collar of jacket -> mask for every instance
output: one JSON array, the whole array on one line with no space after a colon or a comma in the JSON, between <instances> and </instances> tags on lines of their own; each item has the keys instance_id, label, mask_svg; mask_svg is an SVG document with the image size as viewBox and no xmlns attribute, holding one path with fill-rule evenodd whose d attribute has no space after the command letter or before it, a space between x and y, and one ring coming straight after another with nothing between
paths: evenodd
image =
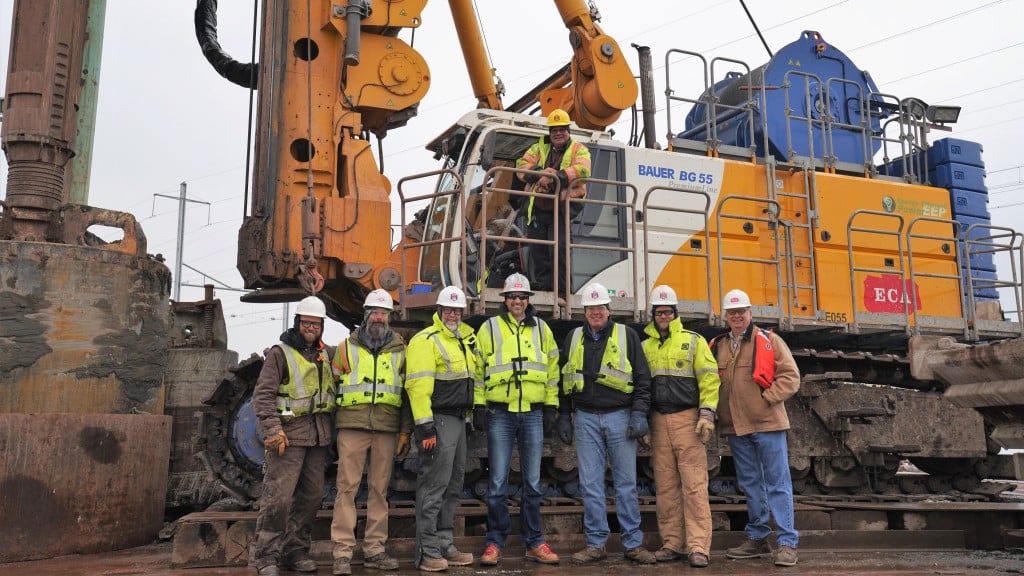
<instances>
[{"instance_id":1,"label":"collar of jacket","mask_svg":"<svg viewBox=\"0 0 1024 576\"><path fill-rule=\"evenodd\" d=\"M376 349L380 352L390 353L395 351L399 351L406 345L401 336L389 328L380 347ZM371 345L370 338L368 334L364 331L361 325L352 333L351 338L355 338L358 343L371 351L375 350Z\"/></svg>"},{"instance_id":2,"label":"collar of jacket","mask_svg":"<svg viewBox=\"0 0 1024 576\"><path fill-rule=\"evenodd\" d=\"M610 333L612 328L615 324L613 320L609 319L603 327L596 333L592 333L589 323L584 325L584 333L590 338L595 341L599 340L605 337Z\"/></svg>"},{"instance_id":3,"label":"collar of jacket","mask_svg":"<svg viewBox=\"0 0 1024 576\"><path fill-rule=\"evenodd\" d=\"M474 333L471 327L464 322L460 321L458 332L453 332L446 327L442 321L439 313L435 312L434 319L433 328L438 331L458 339L463 339L473 334Z\"/></svg>"}]
</instances>

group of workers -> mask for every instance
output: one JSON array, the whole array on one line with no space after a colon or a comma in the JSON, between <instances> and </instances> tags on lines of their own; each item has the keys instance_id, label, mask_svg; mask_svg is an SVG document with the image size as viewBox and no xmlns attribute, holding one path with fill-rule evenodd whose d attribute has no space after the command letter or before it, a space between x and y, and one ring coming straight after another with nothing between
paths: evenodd
<instances>
[{"instance_id":1,"label":"group of workers","mask_svg":"<svg viewBox=\"0 0 1024 576\"><path fill-rule=\"evenodd\" d=\"M512 273L504 282L500 312L474 330L462 320L468 306L464 292L453 285L440 290L432 323L406 343L389 325L394 302L385 290L373 290L364 301L363 323L335 348L322 343L325 304L309 296L297 306L294 325L270 348L253 394L253 404L264 434L266 469L252 557L259 576L276 576L281 569L314 573L316 564L309 554L312 524L323 495L329 442L337 441L338 473L332 525L333 575L351 575L356 523L355 497L365 468L368 493L362 549L365 569L395 570L399 563L387 553L388 521L387 491L395 458L403 458L415 443L420 464L416 484L416 569L433 572L474 564L475 556L454 546L454 515L463 486L467 448L467 424L486 432L488 453L487 530L480 566L500 564L512 524L508 507L509 475L513 449L518 448L522 484L519 525L526 561L557 565L561 560L546 542L540 512L543 438L575 446L584 511L585 547L570 556L574 564L591 564L605 559L609 527L604 484L609 469L624 558L639 564L685 560L693 567L708 566L712 532L705 445L717 431L728 439L740 487L747 497L746 542L725 552L728 558L773 557L777 566L793 566L798 558L786 438L789 422L783 402L798 390L799 374L792 354L780 336L752 325L751 300L741 289L728 292L721 307L730 331L710 342L681 326L674 289L657 285L649 297L651 317L643 339L629 326L611 320L609 290L595 282L580 292L586 321L557 346L551 329L529 302L533 292L526 276ZM662 547L653 553L643 546L636 469L638 445L650 445L657 493L656 511ZM775 547L770 541L773 521L777 530Z\"/></svg>"}]
</instances>

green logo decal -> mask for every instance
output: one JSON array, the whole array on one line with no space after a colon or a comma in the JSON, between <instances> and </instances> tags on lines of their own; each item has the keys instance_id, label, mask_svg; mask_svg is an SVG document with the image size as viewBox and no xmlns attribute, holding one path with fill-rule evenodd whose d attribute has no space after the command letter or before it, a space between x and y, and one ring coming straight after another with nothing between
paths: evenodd
<instances>
[{"instance_id":1,"label":"green logo decal","mask_svg":"<svg viewBox=\"0 0 1024 576\"><path fill-rule=\"evenodd\" d=\"M886 212L891 213L896 209L896 203L894 199L890 196L885 196L882 200L882 204L883 208Z\"/></svg>"}]
</instances>

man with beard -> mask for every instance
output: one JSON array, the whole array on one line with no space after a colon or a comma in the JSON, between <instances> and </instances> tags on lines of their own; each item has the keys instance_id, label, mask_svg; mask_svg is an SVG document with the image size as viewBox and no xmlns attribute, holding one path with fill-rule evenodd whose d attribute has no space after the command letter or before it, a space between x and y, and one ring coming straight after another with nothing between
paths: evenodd
<instances>
[{"instance_id":1,"label":"man with beard","mask_svg":"<svg viewBox=\"0 0 1024 576\"><path fill-rule=\"evenodd\" d=\"M266 465L252 557L259 576L279 576L279 566L297 572L316 572L316 564L309 554L312 524L323 499L326 459L333 432L332 414L335 406L335 387L329 359L333 350L321 341L326 310L322 300L310 295L297 305L293 327L281 334L279 343L269 349L253 392L253 407L264 434Z\"/></svg>"},{"instance_id":2,"label":"man with beard","mask_svg":"<svg viewBox=\"0 0 1024 576\"><path fill-rule=\"evenodd\" d=\"M467 451L466 418L474 403L476 364L475 335L471 327L461 321L467 302L464 292L453 285L440 290L432 325L416 334L408 345L406 389L415 425L415 434L420 462L416 488L416 537L415 566L420 570L433 572L444 571L450 566L466 566L472 564L474 555L458 551L453 542L453 527L455 511L463 486Z\"/></svg>"},{"instance_id":3,"label":"man with beard","mask_svg":"<svg viewBox=\"0 0 1024 576\"><path fill-rule=\"evenodd\" d=\"M332 575L351 575L351 560L356 542L355 529L357 519L355 497L368 458L366 481L368 492L365 533L363 543L364 568L395 571L400 563L386 552L388 533L388 508L387 493L395 457L403 458L410 449L411 415L403 398L404 341L389 325L393 304L390 294L382 289L375 289L365 298L362 324L347 338L339 344L331 365L339 378L335 422L339 431L337 441L338 458L337 489L331 528L334 561Z\"/></svg>"},{"instance_id":4,"label":"man with beard","mask_svg":"<svg viewBox=\"0 0 1024 576\"><path fill-rule=\"evenodd\" d=\"M542 532L540 511L541 491L540 476L544 437L553 427L557 416L559 369L559 351L552 332L530 303L530 282L521 274L512 274L506 279L502 293L504 300L499 315L486 321L476 334L480 361L477 379L482 386L476 396L477 405L474 409L474 427L478 430L486 429L489 464L489 482L486 501L488 510L485 550L480 560L482 565L497 565L512 524L508 508L508 479L513 447L518 444L523 487L519 530L526 549L525 560L556 565L560 558L550 550Z\"/></svg>"},{"instance_id":5,"label":"man with beard","mask_svg":"<svg viewBox=\"0 0 1024 576\"><path fill-rule=\"evenodd\" d=\"M526 201L527 237L531 239L556 240L554 230L558 230L556 247L559 251L558 290L560 295L564 296L569 286L565 254L568 232L564 223L564 212L559 212L559 222L555 223L554 203L559 202L563 210L568 206L574 218L582 208L581 203L565 204L565 198L582 198L586 196L586 187L575 180L589 178L591 174L591 155L587 147L571 138L569 116L564 110L556 109L548 116L547 125L550 134L532 145L516 163L516 169L532 171L517 173L518 178L530 186L529 190L545 196L531 196ZM538 291L553 291L552 246L533 244L530 250L529 275ZM554 196L557 189L559 196Z\"/></svg>"}]
</instances>

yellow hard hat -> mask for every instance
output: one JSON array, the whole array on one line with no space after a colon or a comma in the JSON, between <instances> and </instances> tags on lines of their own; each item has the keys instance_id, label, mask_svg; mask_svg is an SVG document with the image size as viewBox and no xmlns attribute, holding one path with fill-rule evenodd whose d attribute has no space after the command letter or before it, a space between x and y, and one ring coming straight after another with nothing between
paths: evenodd
<instances>
[{"instance_id":1,"label":"yellow hard hat","mask_svg":"<svg viewBox=\"0 0 1024 576\"><path fill-rule=\"evenodd\" d=\"M547 123L547 127L568 127L570 124L570 119L567 113L561 109L556 109L548 116Z\"/></svg>"}]
</instances>

